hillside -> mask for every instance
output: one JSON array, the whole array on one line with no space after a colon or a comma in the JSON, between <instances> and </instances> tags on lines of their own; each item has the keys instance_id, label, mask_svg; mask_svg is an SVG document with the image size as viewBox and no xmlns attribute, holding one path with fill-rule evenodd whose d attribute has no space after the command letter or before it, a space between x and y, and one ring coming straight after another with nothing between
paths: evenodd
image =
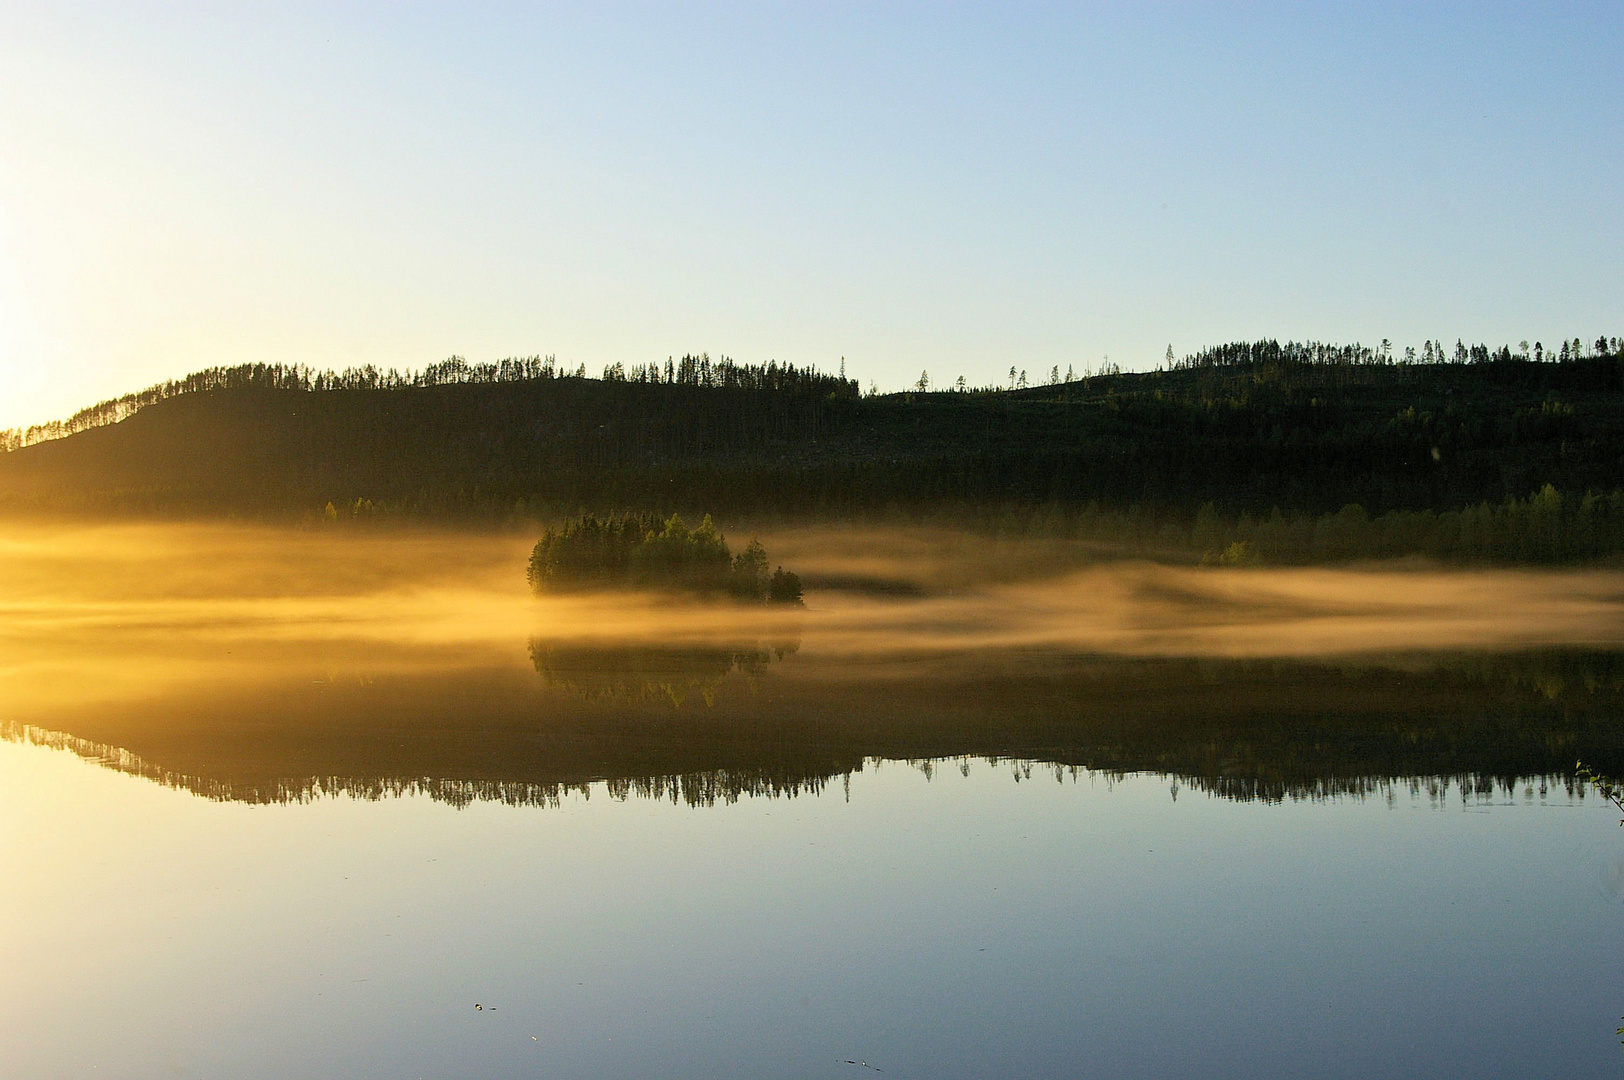
<instances>
[{"instance_id":1,"label":"hillside","mask_svg":"<svg viewBox=\"0 0 1624 1080\"><path fill-rule=\"evenodd\" d=\"M1189 520L1207 503L1220 515L1330 514L1353 502L1370 512L1443 511L1531 496L1547 484L1574 497L1624 486L1624 360L1617 352L1546 363L1486 352L1481 362L1392 364L1305 360L1266 342L1229 356L1218 350L1164 371L1105 375L1018 390L861 395L841 379L774 389L618 378L526 377L429 385L317 388L241 385L185 391L146 404L122 421L0 454L0 509L299 515L362 504L381 512L504 517L618 508L795 514L952 506L1105 507Z\"/></svg>"}]
</instances>

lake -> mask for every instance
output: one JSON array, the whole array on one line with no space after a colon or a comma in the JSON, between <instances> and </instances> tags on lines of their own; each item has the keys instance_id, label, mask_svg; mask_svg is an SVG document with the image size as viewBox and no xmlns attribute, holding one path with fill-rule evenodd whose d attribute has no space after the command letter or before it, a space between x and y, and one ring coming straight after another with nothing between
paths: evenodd
<instances>
[{"instance_id":1,"label":"lake","mask_svg":"<svg viewBox=\"0 0 1624 1080\"><path fill-rule=\"evenodd\" d=\"M806 529L764 534L769 552L809 580L805 612L725 609L635 596L529 597L522 579L526 537L504 534L323 532L232 525L8 524L0 534L0 1075L19 1077L802 1077L1543 1075L1558 1067L1617 1069L1624 1005L1624 833L1617 810L1572 776L1575 759L1624 774L1624 575L1443 570L1416 565L1296 571L1199 570L1107 561L1059 543L900 529Z\"/></svg>"}]
</instances>

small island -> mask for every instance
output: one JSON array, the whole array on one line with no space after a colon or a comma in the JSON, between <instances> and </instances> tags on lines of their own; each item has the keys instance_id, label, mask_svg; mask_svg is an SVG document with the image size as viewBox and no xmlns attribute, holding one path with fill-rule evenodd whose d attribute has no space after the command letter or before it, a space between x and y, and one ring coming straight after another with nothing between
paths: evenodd
<instances>
[{"instance_id":1,"label":"small island","mask_svg":"<svg viewBox=\"0 0 1624 1080\"><path fill-rule=\"evenodd\" d=\"M735 555L707 513L699 527L690 530L678 514L664 520L656 516L627 514L599 518L588 514L557 529L548 529L532 550L527 569L527 581L536 593L594 589L640 589L677 591L732 598L744 602L803 605L800 577L779 567L769 574L766 552L755 538Z\"/></svg>"}]
</instances>

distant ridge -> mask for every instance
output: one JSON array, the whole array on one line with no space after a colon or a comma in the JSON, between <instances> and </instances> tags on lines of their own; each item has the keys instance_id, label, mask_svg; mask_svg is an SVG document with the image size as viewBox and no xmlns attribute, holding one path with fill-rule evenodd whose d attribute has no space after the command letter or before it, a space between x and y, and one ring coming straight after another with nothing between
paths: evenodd
<instances>
[{"instance_id":1,"label":"distant ridge","mask_svg":"<svg viewBox=\"0 0 1624 1080\"><path fill-rule=\"evenodd\" d=\"M123 421L144 407L180 395L218 390L269 389L302 391L395 389L468 383L500 383L587 376L584 363L573 369L561 368L553 355L533 355L477 364L456 355L418 371L376 368L373 364L337 372L300 365L254 364L214 367L88 406L68 418L15 429L0 429L0 453ZM815 366L737 364L725 355L715 362L705 353L684 355L680 362L669 358L663 372L657 363L628 367L618 362L605 367L602 380L724 388L787 389L857 396L857 381L821 373ZM1446 363L1444 343L1428 341L1418 353L1413 347L1398 356L1385 340L1380 347L1268 340L1213 346L1175 361L1169 347L1166 370L1219 367L1306 366L1381 366ZM1516 359L1565 364L1587 358L1583 339L1575 338L1548 352L1537 342L1531 354L1525 341ZM1515 357L1509 344L1496 349L1456 341L1453 363L1511 362ZM1620 338L1602 336L1590 347L1589 358L1606 358L1621 353ZM1009 391L1026 390L1031 385L1026 372L1011 367ZM1063 379L1056 365L1046 386L1080 381L1070 366ZM1120 366L1106 364L1096 374L1121 374ZM1006 388L989 384L973 391L992 394ZM931 389L927 371L916 388L922 393ZM968 390L961 378L956 390Z\"/></svg>"},{"instance_id":2,"label":"distant ridge","mask_svg":"<svg viewBox=\"0 0 1624 1080\"><path fill-rule=\"evenodd\" d=\"M410 375L364 369L337 374L274 366L215 369L86 410L53 431L73 431L0 455L0 508L7 511L220 514L269 518L319 517L329 503L344 517L558 518L584 511L707 511L730 515L922 512L964 521L1013 513L1071 520L1081 513L1114 515L1139 548L1189 543L1200 518L1211 525L1201 543L1219 552L1272 522L1306 521L1291 544L1308 552L1325 514L1357 533L1368 515L1478 513L1477 524L1404 520L1412 539L1382 540L1379 552L1457 550L1519 560L1537 548L1557 560L1624 550L1624 430L1624 361L1615 338L1519 355L1507 347L1429 345L1412 361L1388 348L1263 341L1215 347L1150 372L1050 373L1037 385L931 390L928 374L912 392L862 395L855 381L791 365L750 366L692 355L657 366L611 367L597 380L538 356L475 366L457 358ZM1478 534L1504 526L1511 540L1485 540Z\"/></svg>"}]
</instances>

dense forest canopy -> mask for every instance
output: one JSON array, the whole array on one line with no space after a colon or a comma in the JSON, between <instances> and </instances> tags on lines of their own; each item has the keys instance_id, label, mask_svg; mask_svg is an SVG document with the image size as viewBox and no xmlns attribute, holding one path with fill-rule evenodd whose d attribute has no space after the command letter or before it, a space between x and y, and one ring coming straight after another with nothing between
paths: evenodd
<instances>
[{"instance_id":1,"label":"dense forest canopy","mask_svg":"<svg viewBox=\"0 0 1624 1080\"><path fill-rule=\"evenodd\" d=\"M98 406L53 429L71 437L13 433L12 443L36 442L0 457L0 509L316 517L420 516L555 522L586 514L708 512L727 517L911 514L958 522L1029 522L1187 559L1298 561L1418 552L1448 558L1559 562L1624 553L1624 356L1611 337L1495 348L1427 342L1420 350L1265 341L1218 346L1144 372L1050 373L1035 383L1013 368L1009 387L931 391L928 373L906 394L860 394L855 381L789 365L747 366L699 355L587 377L543 357L470 365L457 358L410 376L364 369L338 375L275 367L219 369Z\"/></svg>"}]
</instances>

